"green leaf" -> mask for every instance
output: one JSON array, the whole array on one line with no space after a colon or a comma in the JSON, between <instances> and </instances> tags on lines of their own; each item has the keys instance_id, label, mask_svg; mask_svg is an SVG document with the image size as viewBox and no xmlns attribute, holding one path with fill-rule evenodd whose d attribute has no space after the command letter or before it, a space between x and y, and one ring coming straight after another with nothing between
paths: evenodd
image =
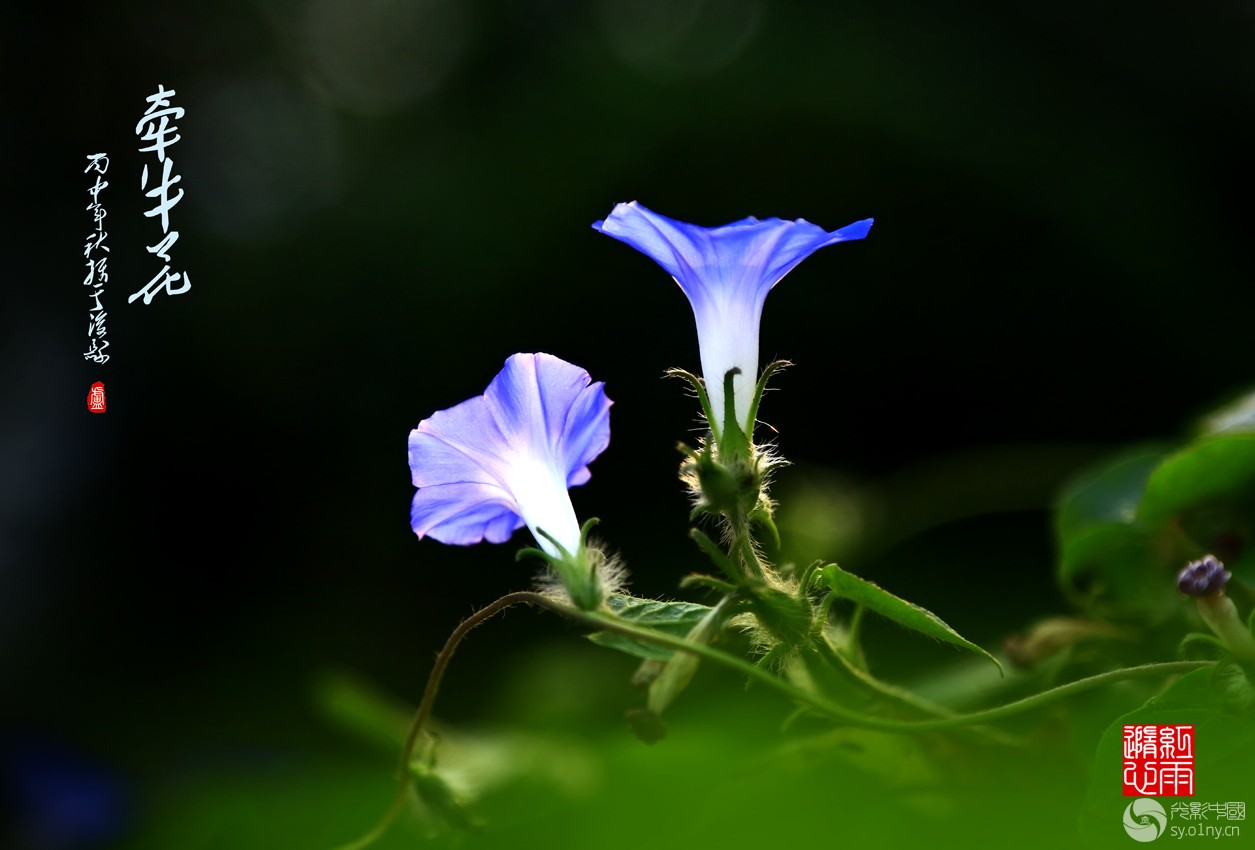
<instances>
[{"instance_id":1,"label":"green leaf","mask_svg":"<svg viewBox=\"0 0 1255 850\"><path fill-rule=\"evenodd\" d=\"M698 528L691 528L690 536L710 559L715 565L719 567L730 580L734 583L741 581L743 577L724 553L713 541Z\"/></svg>"},{"instance_id":2,"label":"green leaf","mask_svg":"<svg viewBox=\"0 0 1255 850\"><path fill-rule=\"evenodd\" d=\"M1201 439L1167 458L1151 475L1138 514L1139 521L1155 526L1170 527L1193 548L1186 555L1191 559L1208 551L1223 560L1238 581L1255 585L1255 507L1255 432L1233 432ZM1178 569L1183 563L1173 564Z\"/></svg>"},{"instance_id":3,"label":"green leaf","mask_svg":"<svg viewBox=\"0 0 1255 850\"><path fill-rule=\"evenodd\" d=\"M1060 542L1065 545L1073 537L1096 525L1133 523L1148 479L1167 454L1157 447L1138 447L1112 458L1100 467L1088 471L1072 481L1065 489L1058 502L1055 519L1056 532Z\"/></svg>"},{"instance_id":4,"label":"green leaf","mask_svg":"<svg viewBox=\"0 0 1255 850\"><path fill-rule=\"evenodd\" d=\"M1255 499L1255 433L1239 432L1205 438L1175 453L1162 462L1149 478L1137 516L1151 523L1161 523L1181 514L1203 506L1238 501L1249 502Z\"/></svg>"},{"instance_id":5,"label":"green leaf","mask_svg":"<svg viewBox=\"0 0 1255 850\"><path fill-rule=\"evenodd\" d=\"M1060 554L1056 571L1060 586L1074 603L1104 616L1135 615L1140 618L1161 619L1174 611L1178 601L1170 578L1178 553L1176 546L1163 543L1171 535L1156 535L1154 528L1136 517L1149 479L1168 454L1158 447L1142 446L1125 452L1076 478L1063 492L1056 507L1055 528Z\"/></svg>"},{"instance_id":6,"label":"green leaf","mask_svg":"<svg viewBox=\"0 0 1255 850\"><path fill-rule=\"evenodd\" d=\"M636 626L651 629L674 637L685 638L710 610L709 606L688 602L651 600L622 595L611 595L605 602L615 616ZM597 632L589 636L590 640L602 646L618 650L643 659L664 661L670 659L675 650L612 632Z\"/></svg>"},{"instance_id":7,"label":"green leaf","mask_svg":"<svg viewBox=\"0 0 1255 850\"><path fill-rule=\"evenodd\" d=\"M897 597L875 584L843 570L835 564L830 564L817 571L817 580L827 586L838 596L851 600L895 622L904 627L973 652L991 661L1002 671L1001 664L988 652L964 638L934 614L921 607Z\"/></svg>"},{"instance_id":8,"label":"green leaf","mask_svg":"<svg viewBox=\"0 0 1255 850\"><path fill-rule=\"evenodd\" d=\"M1090 527L1062 542L1058 568L1058 577L1063 590L1075 604L1103 616L1120 615L1160 620L1180 610L1180 599L1173 580L1177 550L1158 541L1139 525L1105 524Z\"/></svg>"}]
</instances>

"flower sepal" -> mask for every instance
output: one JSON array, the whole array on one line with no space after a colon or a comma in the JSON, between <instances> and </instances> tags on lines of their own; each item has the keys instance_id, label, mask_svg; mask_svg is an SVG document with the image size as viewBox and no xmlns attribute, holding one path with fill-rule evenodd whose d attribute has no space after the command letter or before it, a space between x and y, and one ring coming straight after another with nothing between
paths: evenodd
<instances>
[{"instance_id":1,"label":"flower sepal","mask_svg":"<svg viewBox=\"0 0 1255 850\"><path fill-rule=\"evenodd\" d=\"M730 425L720 433L716 431L716 420L709 416L710 410L703 397L703 405L714 436L695 450L682 443L677 446L686 459L681 466L681 477L693 493L695 505L690 520L705 514L727 517L746 517L767 532L775 543L779 546L779 533L774 523L772 502L767 495L766 488L771 471L786 462L769 449L755 446L752 440L730 415L734 401L731 389L737 372L734 368L725 375L725 405ZM775 361L766 367L758 384L751 407L752 422L768 380L789 363L785 361ZM701 390L700 379L679 370L672 370L671 374L681 374Z\"/></svg>"},{"instance_id":2,"label":"flower sepal","mask_svg":"<svg viewBox=\"0 0 1255 850\"><path fill-rule=\"evenodd\" d=\"M762 398L766 390L769 380L782 370L792 365L791 361L781 360L775 360L768 364L763 370L757 382L751 402L747 421L745 425L745 432L748 436L751 444L758 411Z\"/></svg>"},{"instance_id":3,"label":"flower sepal","mask_svg":"<svg viewBox=\"0 0 1255 850\"><path fill-rule=\"evenodd\" d=\"M679 444L679 450L687 456L681 465L680 476L694 494L695 504L690 519L695 519L704 514L728 517L745 515L753 511L760 500L761 481L750 458L737 458L731 463L723 463L722 454L707 443L699 450L693 450L683 444Z\"/></svg>"},{"instance_id":4,"label":"flower sepal","mask_svg":"<svg viewBox=\"0 0 1255 850\"><path fill-rule=\"evenodd\" d=\"M713 413L708 394L702 378L686 370L678 368L667 369L666 375L672 377L680 377L691 385L702 409L703 415L713 435L716 442L718 442L720 433L717 420Z\"/></svg>"},{"instance_id":5,"label":"flower sepal","mask_svg":"<svg viewBox=\"0 0 1255 850\"><path fill-rule=\"evenodd\" d=\"M580 540L576 552L572 553L544 529L537 530L558 551L556 555L537 547L525 547L516 554L516 561L532 555L545 561L561 583L572 603L581 610L592 611L601 607L605 597L605 590L601 578L601 567L606 563L605 555L598 549L588 544L589 531L599 523L599 518L589 518L580 529Z\"/></svg>"},{"instance_id":6,"label":"flower sepal","mask_svg":"<svg viewBox=\"0 0 1255 850\"><path fill-rule=\"evenodd\" d=\"M721 458L730 465L734 465L738 460L749 460L752 453L752 433L753 413L749 419L750 425L748 429L736 420L735 409L734 378L742 373L740 367L734 367L726 372L723 378L723 392L724 406L723 417L725 426L716 438L719 453Z\"/></svg>"},{"instance_id":7,"label":"flower sepal","mask_svg":"<svg viewBox=\"0 0 1255 850\"><path fill-rule=\"evenodd\" d=\"M761 492L762 482L751 445L733 419L728 419L729 424L718 437L704 441L697 451L682 443L678 444L678 450L687 458L681 463L680 477L689 487L694 499L694 507L690 518L695 519L704 514L728 517L749 515L763 498ZM726 385L730 387L737 370L729 370L726 376ZM731 408L731 392L726 405Z\"/></svg>"}]
</instances>

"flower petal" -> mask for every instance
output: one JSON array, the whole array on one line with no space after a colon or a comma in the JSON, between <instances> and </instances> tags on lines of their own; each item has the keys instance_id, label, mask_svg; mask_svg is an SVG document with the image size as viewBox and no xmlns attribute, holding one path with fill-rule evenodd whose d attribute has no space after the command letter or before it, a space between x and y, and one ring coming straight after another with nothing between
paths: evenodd
<instances>
[{"instance_id":1,"label":"flower petal","mask_svg":"<svg viewBox=\"0 0 1255 850\"><path fill-rule=\"evenodd\" d=\"M873 223L874 219L865 219L831 232L804 220L788 221L770 219L759 224L753 240L746 248L745 265L759 269L761 281L769 281L768 287L773 286L805 258L819 249L836 243L865 238Z\"/></svg>"},{"instance_id":2,"label":"flower petal","mask_svg":"<svg viewBox=\"0 0 1255 850\"><path fill-rule=\"evenodd\" d=\"M567 487L585 483L591 477L587 465L608 447L610 439L609 410L612 403L605 394L603 381L588 385L573 402L568 410L559 447L566 476Z\"/></svg>"},{"instance_id":3,"label":"flower petal","mask_svg":"<svg viewBox=\"0 0 1255 850\"><path fill-rule=\"evenodd\" d=\"M514 508L512 497L499 487L474 483L452 483L423 487L417 491L412 501L411 514L412 528L420 539L427 536L449 545L471 545L486 539L490 542L503 542L524 523Z\"/></svg>"},{"instance_id":4,"label":"flower petal","mask_svg":"<svg viewBox=\"0 0 1255 850\"><path fill-rule=\"evenodd\" d=\"M592 228L630 245L654 260L684 286L684 280L697 280L697 270L707 266L707 255L711 253L706 229L676 221L656 213L634 202L618 204L606 219L594 223Z\"/></svg>"},{"instance_id":5,"label":"flower petal","mask_svg":"<svg viewBox=\"0 0 1255 850\"><path fill-rule=\"evenodd\" d=\"M436 412L422 422L409 436L409 456L413 484L419 487L468 481L500 483L500 474L492 474L491 470L499 470L509 450L508 440L499 428L490 408L483 396L477 396L445 410Z\"/></svg>"},{"instance_id":6,"label":"flower petal","mask_svg":"<svg viewBox=\"0 0 1255 850\"><path fill-rule=\"evenodd\" d=\"M522 524L528 524L542 547L554 553L552 543L538 532L542 529L573 553L579 544L579 528L565 488L589 480L588 464L609 445L609 404L602 383L592 383L586 371L551 355L541 353L512 355L483 394L425 419L409 436L409 457L414 485L420 488L411 507L412 527L420 537L428 535L447 543L470 544L485 539L500 543Z\"/></svg>"},{"instance_id":7,"label":"flower petal","mask_svg":"<svg viewBox=\"0 0 1255 850\"><path fill-rule=\"evenodd\" d=\"M830 232L803 219L790 221L774 218L761 220L751 216L716 228L706 228L677 221L654 212L635 202L617 204L606 219L593 223L593 228L628 244L650 257L671 274L694 303L715 291L750 299L760 297L801 261L820 248L839 242L865 238L874 220L865 219Z\"/></svg>"},{"instance_id":8,"label":"flower petal","mask_svg":"<svg viewBox=\"0 0 1255 850\"><path fill-rule=\"evenodd\" d=\"M561 419L559 415L563 398L570 393L567 387L554 384L569 384L571 376L558 371L552 374L547 373L537 354L517 354L508 358L503 369L491 382L484 395L485 402L508 445L517 448L524 443L549 455L561 435ZM549 400L548 395L556 396Z\"/></svg>"}]
</instances>

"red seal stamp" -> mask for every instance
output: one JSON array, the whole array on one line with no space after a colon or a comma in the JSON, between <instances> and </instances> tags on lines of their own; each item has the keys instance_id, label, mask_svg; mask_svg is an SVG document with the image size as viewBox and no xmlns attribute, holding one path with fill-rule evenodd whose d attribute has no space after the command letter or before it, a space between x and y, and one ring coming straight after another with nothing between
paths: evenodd
<instances>
[{"instance_id":1,"label":"red seal stamp","mask_svg":"<svg viewBox=\"0 0 1255 850\"><path fill-rule=\"evenodd\" d=\"M98 381L92 385L87 398L87 407L90 412L100 414L106 412L106 400L105 391L103 383Z\"/></svg>"}]
</instances>

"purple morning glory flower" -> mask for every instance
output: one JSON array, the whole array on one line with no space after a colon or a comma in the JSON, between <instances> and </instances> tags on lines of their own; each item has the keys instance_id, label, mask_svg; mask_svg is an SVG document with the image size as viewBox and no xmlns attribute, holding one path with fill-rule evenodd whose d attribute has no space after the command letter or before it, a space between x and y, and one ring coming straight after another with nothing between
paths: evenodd
<instances>
[{"instance_id":1,"label":"purple morning glory flower","mask_svg":"<svg viewBox=\"0 0 1255 850\"><path fill-rule=\"evenodd\" d=\"M634 202L618 204L605 220L593 223L593 228L626 243L652 258L673 276L690 301L696 321L705 386L714 417L722 423L724 415L724 375L733 368L741 369L733 382L736 420L746 435L751 435L753 423L747 420L758 373L758 342L761 313L769 290L801 261L818 249L836 243L865 237L874 220L865 219L830 232L801 219L794 221L748 218L715 228L705 228L669 219Z\"/></svg>"},{"instance_id":2,"label":"purple morning glory flower","mask_svg":"<svg viewBox=\"0 0 1255 850\"><path fill-rule=\"evenodd\" d=\"M411 509L411 524L418 537L430 536L447 544L468 545L482 541L503 542L526 523L541 548L556 559L565 556L540 530L551 536L571 557L580 550L581 532L567 490L590 479L589 465L609 444L609 406L602 382L592 383L587 372L550 354L512 354L484 393L423 420L409 435L409 460L416 492Z\"/></svg>"}]
</instances>

